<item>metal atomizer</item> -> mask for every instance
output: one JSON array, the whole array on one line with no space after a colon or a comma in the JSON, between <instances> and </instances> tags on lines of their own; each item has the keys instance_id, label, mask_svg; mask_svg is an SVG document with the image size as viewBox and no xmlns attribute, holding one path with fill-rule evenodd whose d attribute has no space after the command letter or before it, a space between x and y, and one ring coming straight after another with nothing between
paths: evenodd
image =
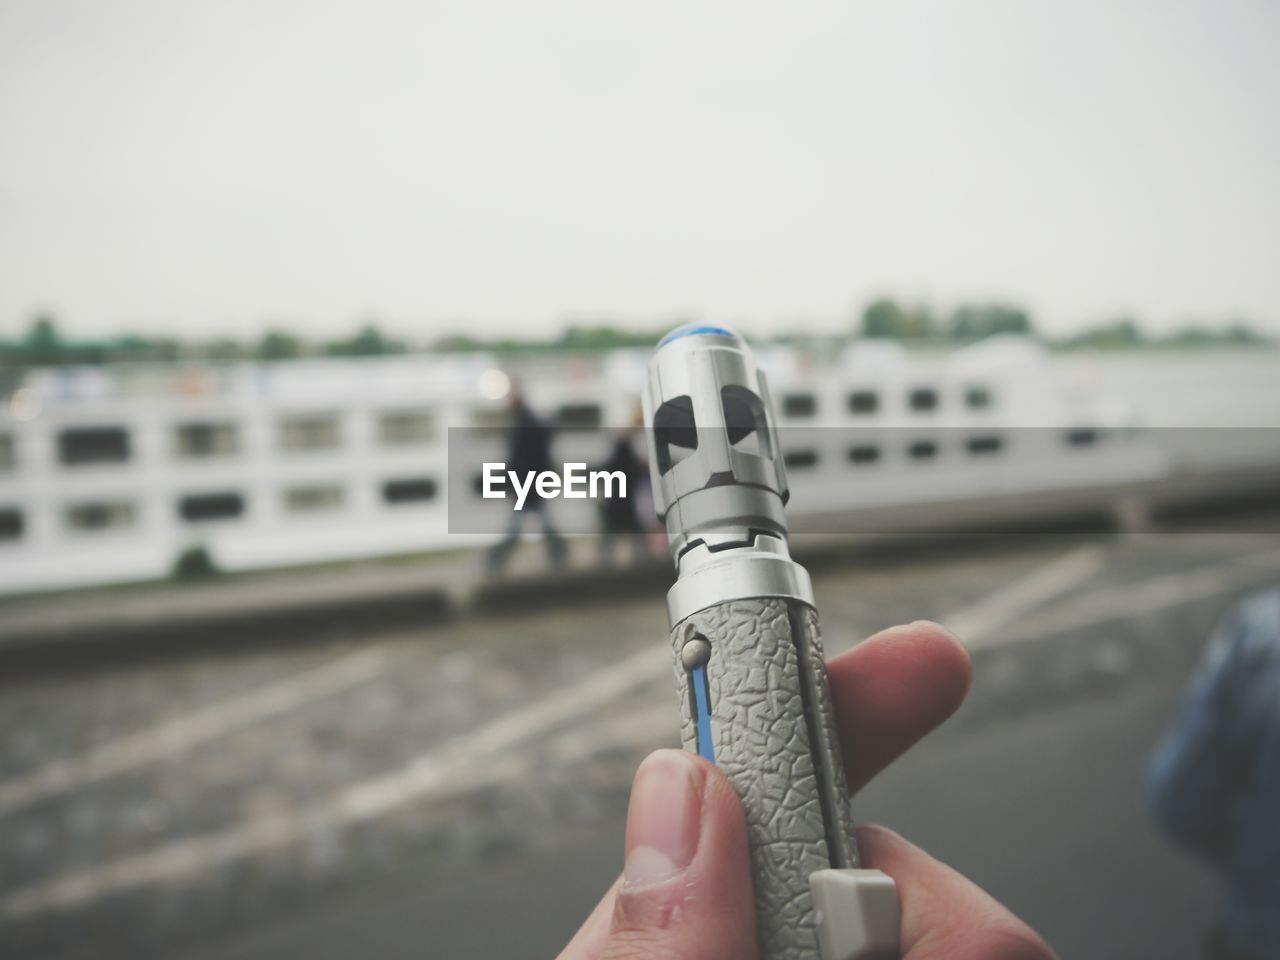
<instances>
[{"instance_id":1,"label":"metal atomizer","mask_svg":"<svg viewBox=\"0 0 1280 960\"><path fill-rule=\"evenodd\" d=\"M667 598L684 745L721 767L741 796L750 838L760 960L870 960L898 956L899 903L893 881L880 871L859 869L852 817L831 703L811 582L806 570L789 557L784 507L789 495L767 384L744 341L725 328L697 325L679 328L662 340L650 362L644 403L655 506L667 528L678 577Z\"/></svg>"}]
</instances>

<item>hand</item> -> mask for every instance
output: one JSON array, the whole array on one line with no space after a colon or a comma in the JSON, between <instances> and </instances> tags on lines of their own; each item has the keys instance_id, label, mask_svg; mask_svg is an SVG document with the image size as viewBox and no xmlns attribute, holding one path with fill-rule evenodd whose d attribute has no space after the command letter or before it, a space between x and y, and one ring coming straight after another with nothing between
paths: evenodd
<instances>
[{"instance_id":1,"label":"hand","mask_svg":"<svg viewBox=\"0 0 1280 960\"><path fill-rule=\"evenodd\" d=\"M561 954L560 960L748 960L757 956L746 826L736 791L716 767L684 751L659 750L644 761L635 777L629 808L624 871ZM828 663L828 672L850 792L856 792L889 763L954 712L967 693L971 668L966 652L950 634L935 624L922 621L885 630ZM902 907L902 960L1051 960L1056 956L1035 932L970 881L887 829L867 826L857 831L863 865L882 870L896 881Z\"/></svg>"}]
</instances>

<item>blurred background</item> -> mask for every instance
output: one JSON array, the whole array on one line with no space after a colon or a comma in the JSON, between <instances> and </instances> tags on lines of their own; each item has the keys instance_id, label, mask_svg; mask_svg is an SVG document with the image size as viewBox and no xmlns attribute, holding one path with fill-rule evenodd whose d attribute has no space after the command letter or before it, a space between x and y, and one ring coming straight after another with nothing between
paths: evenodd
<instances>
[{"instance_id":1,"label":"blurred background","mask_svg":"<svg viewBox=\"0 0 1280 960\"><path fill-rule=\"evenodd\" d=\"M961 713L859 797L857 816L894 827L987 887L1069 956L1190 958L1220 911L1216 878L1161 837L1144 806L1143 771L1215 623L1239 596L1280 577L1280 65L1280 12L1263 2L890 4L308 3L6 1L0 12L0 948L6 955L52 957L553 957L619 870L629 779L647 750L678 742L663 594L672 577L660 531L604 546L593 509L555 505L568 558L553 568L533 533L501 570L483 561L496 536L456 522L476 488L450 471L450 431L503 428L517 391L583 459L603 459L632 421L648 353L663 331L688 320L732 325L751 340L773 386L792 486L796 550L813 572L830 655L893 623L928 617L950 625L975 657L976 685Z\"/></svg>"}]
</instances>

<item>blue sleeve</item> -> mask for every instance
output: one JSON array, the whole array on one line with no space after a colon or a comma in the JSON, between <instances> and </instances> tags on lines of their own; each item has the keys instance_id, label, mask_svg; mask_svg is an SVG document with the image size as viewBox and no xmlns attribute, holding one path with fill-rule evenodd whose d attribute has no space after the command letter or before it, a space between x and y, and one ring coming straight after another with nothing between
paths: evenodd
<instances>
[{"instance_id":1,"label":"blue sleeve","mask_svg":"<svg viewBox=\"0 0 1280 960\"><path fill-rule=\"evenodd\" d=\"M1235 696L1240 680L1240 648L1248 629L1247 614L1239 609L1214 635L1173 726L1153 756L1147 775L1147 796L1157 821L1173 838L1211 861L1222 862L1229 852L1233 809L1249 761L1240 736L1239 699Z\"/></svg>"}]
</instances>

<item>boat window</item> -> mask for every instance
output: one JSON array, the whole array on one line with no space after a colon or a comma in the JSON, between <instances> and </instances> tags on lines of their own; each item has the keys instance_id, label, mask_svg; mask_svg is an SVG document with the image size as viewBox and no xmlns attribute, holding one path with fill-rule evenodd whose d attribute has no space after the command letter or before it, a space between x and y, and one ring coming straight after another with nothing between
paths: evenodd
<instances>
[{"instance_id":1,"label":"boat window","mask_svg":"<svg viewBox=\"0 0 1280 960\"><path fill-rule=\"evenodd\" d=\"M911 390L908 396L908 402L911 409L920 412L934 411L938 406L938 393L934 388L922 387Z\"/></svg>"},{"instance_id":2,"label":"boat window","mask_svg":"<svg viewBox=\"0 0 1280 960\"><path fill-rule=\"evenodd\" d=\"M435 480L431 478L407 478L387 481L383 484L382 491L383 500L389 504L399 504L430 501L435 498L437 491L437 485Z\"/></svg>"},{"instance_id":3,"label":"boat window","mask_svg":"<svg viewBox=\"0 0 1280 960\"><path fill-rule=\"evenodd\" d=\"M16 466L16 457L14 439L12 435L8 434L0 434L0 470L13 470Z\"/></svg>"},{"instance_id":4,"label":"boat window","mask_svg":"<svg viewBox=\"0 0 1280 960\"><path fill-rule=\"evenodd\" d=\"M880 457L880 450L878 446L871 444L860 444L852 447L848 450L847 459L852 463L858 465L868 465L877 462Z\"/></svg>"},{"instance_id":5,"label":"boat window","mask_svg":"<svg viewBox=\"0 0 1280 960\"><path fill-rule=\"evenodd\" d=\"M0 508L0 541L21 539L24 529L24 517L21 511L15 508Z\"/></svg>"},{"instance_id":6,"label":"boat window","mask_svg":"<svg viewBox=\"0 0 1280 960\"><path fill-rule=\"evenodd\" d=\"M63 430L59 436L59 455L62 463L69 466L103 463L116 463L128 461L130 454L129 434L123 427L83 427Z\"/></svg>"},{"instance_id":7,"label":"boat window","mask_svg":"<svg viewBox=\"0 0 1280 960\"><path fill-rule=\"evenodd\" d=\"M210 458L228 456L234 454L238 447L238 434L236 424L229 422L195 422L180 424L175 428L175 453L179 458L188 459Z\"/></svg>"},{"instance_id":8,"label":"boat window","mask_svg":"<svg viewBox=\"0 0 1280 960\"><path fill-rule=\"evenodd\" d=\"M431 441L435 435L435 419L431 411L421 410L384 411L380 416L379 427L380 443L389 446L402 446L422 444Z\"/></svg>"},{"instance_id":9,"label":"boat window","mask_svg":"<svg viewBox=\"0 0 1280 960\"><path fill-rule=\"evenodd\" d=\"M244 496L235 492L220 492L206 494L190 495L180 498L178 505L179 516L185 521L195 523L237 518L243 514L245 506Z\"/></svg>"},{"instance_id":10,"label":"boat window","mask_svg":"<svg viewBox=\"0 0 1280 960\"><path fill-rule=\"evenodd\" d=\"M859 415L868 415L876 413L879 407L879 398L876 392L868 390L858 390L850 393L848 397L848 408L851 413Z\"/></svg>"},{"instance_id":11,"label":"boat window","mask_svg":"<svg viewBox=\"0 0 1280 960\"><path fill-rule=\"evenodd\" d=\"M1001 437L994 435L980 435L969 438L966 445L969 453L976 456L989 455L999 452L1003 446L1003 441Z\"/></svg>"},{"instance_id":12,"label":"boat window","mask_svg":"<svg viewBox=\"0 0 1280 960\"><path fill-rule=\"evenodd\" d=\"M600 426L602 419L601 407L597 404L591 403L569 403L559 407L556 417L556 423L559 427L569 429L594 429Z\"/></svg>"},{"instance_id":13,"label":"boat window","mask_svg":"<svg viewBox=\"0 0 1280 960\"><path fill-rule=\"evenodd\" d=\"M938 446L936 442L931 440L920 440L911 443L908 448L908 454L914 460L921 461L933 459L937 456L938 450Z\"/></svg>"},{"instance_id":14,"label":"boat window","mask_svg":"<svg viewBox=\"0 0 1280 960\"><path fill-rule=\"evenodd\" d=\"M801 470L816 467L819 458L816 450L795 450L784 453L784 465L790 470Z\"/></svg>"},{"instance_id":15,"label":"boat window","mask_svg":"<svg viewBox=\"0 0 1280 960\"><path fill-rule=\"evenodd\" d=\"M815 416L817 406L816 397L809 393L789 393L782 396L782 408L784 416L791 418L807 418Z\"/></svg>"},{"instance_id":16,"label":"boat window","mask_svg":"<svg viewBox=\"0 0 1280 960\"><path fill-rule=\"evenodd\" d=\"M135 517L134 505L130 501L118 500L114 501L97 501L74 504L67 507L65 513L65 522L68 529L77 532L97 532L114 528L119 529L131 527L134 523Z\"/></svg>"},{"instance_id":17,"label":"boat window","mask_svg":"<svg viewBox=\"0 0 1280 960\"><path fill-rule=\"evenodd\" d=\"M1097 430L1089 428L1074 428L1066 432L1064 439L1068 446L1079 448L1094 445L1100 438Z\"/></svg>"},{"instance_id":18,"label":"boat window","mask_svg":"<svg viewBox=\"0 0 1280 960\"><path fill-rule=\"evenodd\" d=\"M989 409L993 404L993 397L989 388L984 385L970 385L965 392L965 403L971 409Z\"/></svg>"},{"instance_id":19,"label":"boat window","mask_svg":"<svg viewBox=\"0 0 1280 960\"><path fill-rule=\"evenodd\" d=\"M284 506L289 513L317 513L339 509L342 505L344 497L343 487L335 484L329 485L306 485L287 488L284 492Z\"/></svg>"},{"instance_id":20,"label":"boat window","mask_svg":"<svg viewBox=\"0 0 1280 960\"><path fill-rule=\"evenodd\" d=\"M280 424L280 445L284 450L297 451L316 451L336 448L340 442L340 434L338 418L333 415L305 415L284 418Z\"/></svg>"}]
</instances>

